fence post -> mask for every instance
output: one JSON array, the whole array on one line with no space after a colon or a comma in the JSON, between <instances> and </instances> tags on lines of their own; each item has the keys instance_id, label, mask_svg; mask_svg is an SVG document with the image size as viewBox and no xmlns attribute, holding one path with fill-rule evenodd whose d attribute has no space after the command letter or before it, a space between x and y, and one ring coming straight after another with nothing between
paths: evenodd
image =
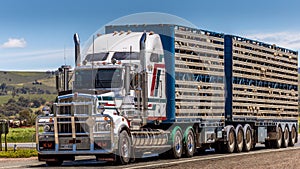
<instances>
[{"instance_id":1,"label":"fence post","mask_svg":"<svg viewBox=\"0 0 300 169\"><path fill-rule=\"evenodd\" d=\"M2 151L2 134L4 134L5 147L5 151L7 151L7 135L9 131L9 122L7 120L1 119L0 120L0 151Z\"/></svg>"},{"instance_id":2,"label":"fence post","mask_svg":"<svg viewBox=\"0 0 300 169\"><path fill-rule=\"evenodd\" d=\"M4 136L5 142L5 151L7 151L7 136L6 132Z\"/></svg>"},{"instance_id":3,"label":"fence post","mask_svg":"<svg viewBox=\"0 0 300 169\"><path fill-rule=\"evenodd\" d=\"M2 151L2 132L0 132L0 151Z\"/></svg>"}]
</instances>

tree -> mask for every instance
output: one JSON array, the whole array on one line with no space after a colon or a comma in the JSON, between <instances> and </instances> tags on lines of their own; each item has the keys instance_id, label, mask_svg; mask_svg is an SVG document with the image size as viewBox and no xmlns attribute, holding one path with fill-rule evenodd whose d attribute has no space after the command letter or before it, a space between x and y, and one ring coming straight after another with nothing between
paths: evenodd
<instances>
[{"instance_id":1,"label":"tree","mask_svg":"<svg viewBox=\"0 0 300 169\"><path fill-rule=\"evenodd\" d=\"M9 102L11 103L7 103L4 107L4 114L7 116L13 116L20 112L20 111L24 109L15 103L17 102Z\"/></svg>"},{"instance_id":2,"label":"tree","mask_svg":"<svg viewBox=\"0 0 300 169\"><path fill-rule=\"evenodd\" d=\"M7 105L8 105L12 103L16 103L16 100L11 98L10 98L6 104Z\"/></svg>"},{"instance_id":3,"label":"tree","mask_svg":"<svg viewBox=\"0 0 300 169\"><path fill-rule=\"evenodd\" d=\"M27 125L31 126L35 124L35 122L37 115L29 109L25 109L21 111L20 110L19 116L20 120L28 122L27 123Z\"/></svg>"},{"instance_id":4,"label":"tree","mask_svg":"<svg viewBox=\"0 0 300 169\"><path fill-rule=\"evenodd\" d=\"M2 92L4 92L6 89L6 83L2 83L0 87Z\"/></svg>"},{"instance_id":5,"label":"tree","mask_svg":"<svg viewBox=\"0 0 300 169\"><path fill-rule=\"evenodd\" d=\"M25 98L26 97L20 96L18 100L18 105L19 105L23 107L28 107L30 102L30 100Z\"/></svg>"},{"instance_id":6,"label":"tree","mask_svg":"<svg viewBox=\"0 0 300 169\"><path fill-rule=\"evenodd\" d=\"M16 95L16 91L15 88L13 88L12 93L12 94L13 99Z\"/></svg>"},{"instance_id":7,"label":"tree","mask_svg":"<svg viewBox=\"0 0 300 169\"><path fill-rule=\"evenodd\" d=\"M40 100L36 99L32 99L34 100L31 100L32 104L31 107L36 108L40 107L41 105L41 104Z\"/></svg>"},{"instance_id":8,"label":"tree","mask_svg":"<svg viewBox=\"0 0 300 169\"><path fill-rule=\"evenodd\" d=\"M19 112L19 116L20 120L27 120L29 118L30 114L30 110L29 109L25 109Z\"/></svg>"}]
</instances>

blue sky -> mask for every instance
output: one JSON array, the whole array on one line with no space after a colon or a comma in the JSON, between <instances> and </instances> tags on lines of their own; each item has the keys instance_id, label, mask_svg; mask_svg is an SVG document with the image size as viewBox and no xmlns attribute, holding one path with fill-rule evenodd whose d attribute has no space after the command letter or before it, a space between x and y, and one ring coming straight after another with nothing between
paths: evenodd
<instances>
[{"instance_id":1,"label":"blue sky","mask_svg":"<svg viewBox=\"0 0 300 169\"><path fill-rule=\"evenodd\" d=\"M294 0L281 1L277 0L253 0L249 1L235 0L211 0L207 1L197 0L192 1L190 0L150 0L146 1L140 0L112 0L108 1L92 0L79 1L75 0L53 0L49 1L33 0L2 0L0 6L0 70L56 70L60 65L67 64L74 65L73 48L73 33L78 32L82 43L86 41L92 34L104 25L118 18L135 13L148 12L155 12L166 13L178 16L191 22L199 28L218 32L238 35L259 40L295 50L300 50L300 9L300 1Z\"/></svg>"}]
</instances>

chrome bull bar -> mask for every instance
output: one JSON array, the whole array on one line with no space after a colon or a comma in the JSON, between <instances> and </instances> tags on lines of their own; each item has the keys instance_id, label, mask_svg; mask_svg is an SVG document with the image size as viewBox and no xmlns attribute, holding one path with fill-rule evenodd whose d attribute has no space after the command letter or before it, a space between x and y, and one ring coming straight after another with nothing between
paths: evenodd
<instances>
[{"instance_id":1,"label":"chrome bull bar","mask_svg":"<svg viewBox=\"0 0 300 169\"><path fill-rule=\"evenodd\" d=\"M40 154L72 154L76 155L83 154L109 154L114 152L115 143L114 132L114 125L113 118L106 114L97 114L95 107L94 109L95 102L71 102L67 103L58 103L54 104L54 114L50 116L38 116L36 120L36 139L37 149ZM90 108L87 113L81 113L76 110L82 110L86 106ZM69 110L62 113L60 112L61 108ZM46 129L50 128L50 131L45 131L45 127Z\"/></svg>"}]
</instances>

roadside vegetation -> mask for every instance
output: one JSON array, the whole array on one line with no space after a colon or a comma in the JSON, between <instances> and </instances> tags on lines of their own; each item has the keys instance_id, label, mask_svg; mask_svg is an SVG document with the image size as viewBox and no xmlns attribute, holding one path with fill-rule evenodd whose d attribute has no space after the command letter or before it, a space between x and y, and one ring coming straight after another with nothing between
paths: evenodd
<instances>
[{"instance_id":1,"label":"roadside vegetation","mask_svg":"<svg viewBox=\"0 0 300 169\"><path fill-rule=\"evenodd\" d=\"M0 71L0 119L5 119L10 121L10 127L15 127L30 126L34 125L37 116L42 113L41 111L42 107L47 106L51 106L55 99L57 95L55 87L55 71L39 72L29 72L7 71Z\"/></svg>"},{"instance_id":2,"label":"roadside vegetation","mask_svg":"<svg viewBox=\"0 0 300 169\"><path fill-rule=\"evenodd\" d=\"M0 151L0 158L23 158L36 157L38 154L36 150L34 149L18 149L15 151L11 148L9 148L8 151Z\"/></svg>"},{"instance_id":3,"label":"roadside vegetation","mask_svg":"<svg viewBox=\"0 0 300 169\"><path fill-rule=\"evenodd\" d=\"M42 114L42 107L47 106L51 107L52 103L54 100L51 102L48 101L44 98L42 96L35 98L30 99L26 97L21 96L17 98L11 98L5 103L1 105L0 106L0 119L5 119L9 121L9 126L12 127L17 127L30 126L35 125L35 120L38 115Z\"/></svg>"},{"instance_id":4,"label":"roadside vegetation","mask_svg":"<svg viewBox=\"0 0 300 169\"><path fill-rule=\"evenodd\" d=\"M7 135L7 142L10 143L17 143L32 142L32 144L35 144L35 127L28 127L24 128L11 128L10 127L9 132ZM4 151L5 149L4 145L2 148L2 151L0 151L0 158L26 158L33 157L37 156L37 152L35 148L19 148L18 146L15 152L13 148L8 148L8 151ZM2 143L4 143L4 134L2 134Z\"/></svg>"},{"instance_id":5,"label":"roadside vegetation","mask_svg":"<svg viewBox=\"0 0 300 169\"><path fill-rule=\"evenodd\" d=\"M7 135L7 142L10 143L20 143L31 142L35 142L35 127L27 127L23 128L24 127L20 128L9 128L9 133ZM2 134L2 143L4 143L4 134Z\"/></svg>"}]
</instances>

